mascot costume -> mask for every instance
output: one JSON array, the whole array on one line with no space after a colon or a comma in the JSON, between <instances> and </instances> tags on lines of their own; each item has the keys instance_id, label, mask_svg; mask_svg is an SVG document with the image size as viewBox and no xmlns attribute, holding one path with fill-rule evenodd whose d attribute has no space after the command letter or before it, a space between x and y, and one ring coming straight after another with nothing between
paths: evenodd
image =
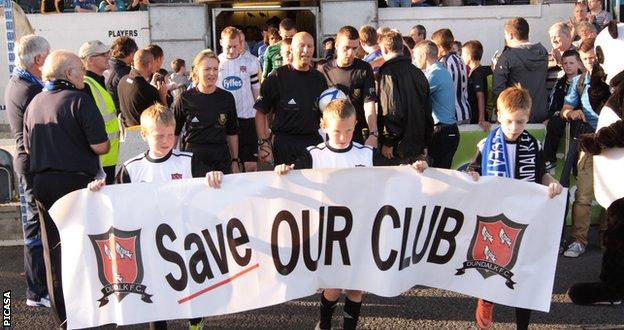
<instances>
[{"instance_id":1,"label":"mascot costume","mask_svg":"<svg viewBox=\"0 0 624 330\"><path fill-rule=\"evenodd\" d=\"M604 251L599 282L574 284L569 290L568 294L573 303L581 305L612 304L620 304L624 298L624 173L621 169L624 164L624 57L624 25L613 21L597 36L595 44L596 60L590 83L589 96L593 109L601 109L596 133L583 135L581 139L581 146L585 151L594 155L594 190L597 201L607 209L608 226L603 239Z\"/></svg>"}]
</instances>

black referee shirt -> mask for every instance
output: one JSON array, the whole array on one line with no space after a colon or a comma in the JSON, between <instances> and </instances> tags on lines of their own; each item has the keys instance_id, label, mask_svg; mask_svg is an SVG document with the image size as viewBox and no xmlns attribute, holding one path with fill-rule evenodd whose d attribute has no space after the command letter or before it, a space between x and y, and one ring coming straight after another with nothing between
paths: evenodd
<instances>
[{"instance_id":1,"label":"black referee shirt","mask_svg":"<svg viewBox=\"0 0 624 330\"><path fill-rule=\"evenodd\" d=\"M373 70L370 65L362 60L355 58L353 63L347 67L339 67L335 59L323 65L320 69L327 81L328 86L334 86L340 89L348 95L356 110L357 123L354 138L357 141L361 141L362 137L361 133L363 128L368 128L364 108L364 103L377 100Z\"/></svg>"},{"instance_id":2,"label":"black referee shirt","mask_svg":"<svg viewBox=\"0 0 624 330\"><path fill-rule=\"evenodd\" d=\"M211 94L205 94L195 89L185 91L176 99L172 107L176 118L176 127L175 134L179 136L184 126L186 130L183 141L186 146L195 147L203 145L218 144L226 144L226 135L238 135L238 129L237 116L234 98L231 93L222 89L218 88Z\"/></svg>"},{"instance_id":3,"label":"black referee shirt","mask_svg":"<svg viewBox=\"0 0 624 330\"><path fill-rule=\"evenodd\" d=\"M277 69L264 80L261 86L260 96L254 107L263 113L276 113L272 126L273 132L294 135L307 135L318 134L319 125L321 114L318 107L318 98L323 91L327 89L327 83L323 75L313 68L308 71L298 71L290 65L286 65Z\"/></svg>"},{"instance_id":4,"label":"black referee shirt","mask_svg":"<svg viewBox=\"0 0 624 330\"><path fill-rule=\"evenodd\" d=\"M129 74L120 79L117 89L119 100L119 104L124 124L127 127L138 125L140 124L140 117L142 112L153 104L160 102L160 95L157 89L144 79L138 71L132 69Z\"/></svg>"}]
</instances>

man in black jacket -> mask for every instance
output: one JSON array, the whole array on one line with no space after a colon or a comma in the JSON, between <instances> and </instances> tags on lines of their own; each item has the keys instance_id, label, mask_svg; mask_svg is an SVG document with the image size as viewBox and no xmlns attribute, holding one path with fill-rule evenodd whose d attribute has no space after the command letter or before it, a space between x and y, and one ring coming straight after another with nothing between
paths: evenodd
<instances>
[{"instance_id":1,"label":"man in black jacket","mask_svg":"<svg viewBox=\"0 0 624 330\"><path fill-rule=\"evenodd\" d=\"M112 97L118 112L120 111L119 100L117 89L120 79L124 76L130 73L131 67L129 66L133 63L134 54L138 49L136 42L131 37L123 36L116 39L111 46L110 53L111 51L111 58L109 62L110 66L108 79L105 81L107 91L109 92Z\"/></svg>"},{"instance_id":2,"label":"man in black jacket","mask_svg":"<svg viewBox=\"0 0 624 330\"><path fill-rule=\"evenodd\" d=\"M401 34L395 31L391 31L382 35L379 42L385 62L380 68L379 73L379 127L383 128L382 145L381 151L384 156L390 159L395 159L397 163L404 164L411 163L426 156L433 129L432 108L428 82L426 76L412 64L410 58L402 55L403 45Z\"/></svg>"}]
</instances>

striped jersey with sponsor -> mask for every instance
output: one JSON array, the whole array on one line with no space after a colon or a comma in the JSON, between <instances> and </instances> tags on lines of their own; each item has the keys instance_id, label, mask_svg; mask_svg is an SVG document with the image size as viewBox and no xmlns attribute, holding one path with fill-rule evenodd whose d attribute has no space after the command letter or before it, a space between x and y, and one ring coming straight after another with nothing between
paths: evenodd
<instances>
[{"instance_id":1,"label":"striped jersey with sponsor","mask_svg":"<svg viewBox=\"0 0 624 330\"><path fill-rule=\"evenodd\" d=\"M455 88L455 92L456 98L455 102L457 121L460 122L470 120L470 106L468 100L468 73L467 68L461 57L453 52L441 58L440 60L451 75Z\"/></svg>"},{"instance_id":2,"label":"striped jersey with sponsor","mask_svg":"<svg viewBox=\"0 0 624 330\"><path fill-rule=\"evenodd\" d=\"M223 52L219 57L220 61L219 68L219 73L217 81L217 86L232 93L235 99L237 114L239 118L249 119L255 117L254 101L252 89L260 89L259 76L259 64L258 59L247 52L245 52L235 59L228 59Z\"/></svg>"},{"instance_id":3,"label":"striped jersey with sponsor","mask_svg":"<svg viewBox=\"0 0 624 330\"><path fill-rule=\"evenodd\" d=\"M164 182L168 181L192 178L192 153L177 151L179 150L171 150L166 156L159 158L151 158L148 151L128 160L122 165L117 174L116 181L118 183L158 182Z\"/></svg>"},{"instance_id":4,"label":"striped jersey with sponsor","mask_svg":"<svg viewBox=\"0 0 624 330\"><path fill-rule=\"evenodd\" d=\"M308 147L306 150L295 163L295 169L314 169L337 168L364 167L369 167L383 165L380 155L371 147L362 145L353 141L347 148L341 149L335 149L324 143Z\"/></svg>"}]
</instances>

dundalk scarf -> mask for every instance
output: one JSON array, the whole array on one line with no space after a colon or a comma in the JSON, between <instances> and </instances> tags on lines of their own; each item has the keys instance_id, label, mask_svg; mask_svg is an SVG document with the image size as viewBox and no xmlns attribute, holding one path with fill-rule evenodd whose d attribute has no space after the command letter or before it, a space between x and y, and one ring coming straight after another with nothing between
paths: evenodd
<instances>
[{"instance_id":1,"label":"dundalk scarf","mask_svg":"<svg viewBox=\"0 0 624 330\"><path fill-rule=\"evenodd\" d=\"M47 81L43 89L45 91L63 90L66 89L76 89L76 88L73 84L68 81L64 80L54 80L52 81Z\"/></svg>"},{"instance_id":2,"label":"dundalk scarf","mask_svg":"<svg viewBox=\"0 0 624 330\"><path fill-rule=\"evenodd\" d=\"M489 133L484 145L482 153L481 175L486 176L496 176L512 178L530 182L538 182L542 179L538 177L538 172L537 155L539 151L539 145L536 139L525 130L521 134L517 139L516 150L516 159L512 160L508 159L507 146L502 129L499 127ZM515 174L510 173L510 161L515 161Z\"/></svg>"},{"instance_id":3,"label":"dundalk scarf","mask_svg":"<svg viewBox=\"0 0 624 330\"><path fill-rule=\"evenodd\" d=\"M12 75L14 75L38 85L39 85L42 89L44 85L43 82L36 77L31 73L26 70L23 69L16 66L12 71Z\"/></svg>"}]
</instances>

